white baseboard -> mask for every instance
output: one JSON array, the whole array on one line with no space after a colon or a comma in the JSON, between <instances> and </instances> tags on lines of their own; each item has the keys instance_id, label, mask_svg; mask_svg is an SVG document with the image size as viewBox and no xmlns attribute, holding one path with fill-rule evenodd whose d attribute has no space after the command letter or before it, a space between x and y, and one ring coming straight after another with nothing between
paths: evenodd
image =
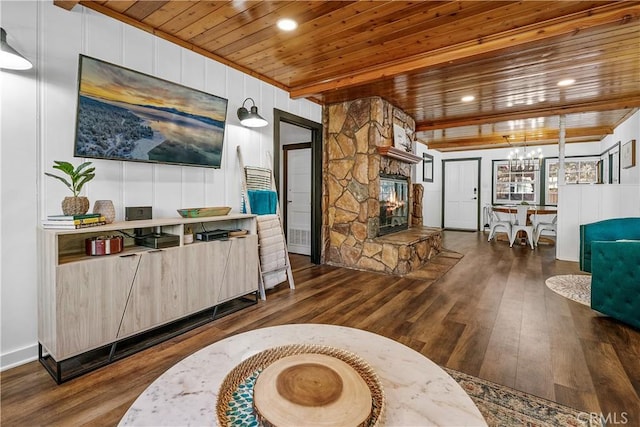
<instances>
[{"instance_id":1,"label":"white baseboard","mask_svg":"<svg viewBox=\"0 0 640 427\"><path fill-rule=\"evenodd\" d=\"M21 365L38 359L38 346L39 345L35 344L22 348L0 355L0 372L16 367Z\"/></svg>"}]
</instances>

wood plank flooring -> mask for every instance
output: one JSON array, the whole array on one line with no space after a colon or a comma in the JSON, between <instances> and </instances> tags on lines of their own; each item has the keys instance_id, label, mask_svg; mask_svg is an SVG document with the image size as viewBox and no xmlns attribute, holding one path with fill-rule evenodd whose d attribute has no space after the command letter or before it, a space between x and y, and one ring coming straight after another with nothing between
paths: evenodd
<instances>
[{"instance_id":1,"label":"wood plank flooring","mask_svg":"<svg viewBox=\"0 0 640 427\"><path fill-rule=\"evenodd\" d=\"M291 290L284 284L268 292L268 300L194 330L106 367L58 386L37 361L1 373L1 424L5 426L48 425L116 425L136 397L155 379L178 361L207 345L231 335L256 328L287 323L328 323L360 328L386 336L408 345L441 365L508 386L588 412L603 413L610 421L627 419L627 426L640 426L640 332L596 313L586 307L563 298L546 288L544 280L551 275L579 273L577 263L556 261L554 246L542 245L534 251L524 246L509 248L506 242L486 242L486 234L445 231L444 246L465 256L438 280L423 280L395 277L322 265L310 265L307 257L293 256L296 290Z\"/></svg>"}]
</instances>

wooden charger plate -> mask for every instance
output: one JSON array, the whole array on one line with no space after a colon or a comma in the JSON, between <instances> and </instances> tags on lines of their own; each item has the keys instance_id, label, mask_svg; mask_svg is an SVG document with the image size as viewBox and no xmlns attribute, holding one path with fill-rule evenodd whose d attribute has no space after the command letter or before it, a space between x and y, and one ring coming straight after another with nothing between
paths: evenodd
<instances>
[{"instance_id":1,"label":"wooden charger plate","mask_svg":"<svg viewBox=\"0 0 640 427\"><path fill-rule=\"evenodd\" d=\"M313 426L359 426L364 425L371 413L372 403L370 389L354 368L337 358L321 354L301 354L285 357L272 363L260 373L255 383L253 397L253 404L259 419L266 425L282 427Z\"/></svg>"},{"instance_id":2,"label":"wooden charger plate","mask_svg":"<svg viewBox=\"0 0 640 427\"><path fill-rule=\"evenodd\" d=\"M220 388L216 408L219 426L239 425L292 426L377 426L381 424L384 414L384 392L375 371L360 357L350 352L328 346L312 345L290 345L268 349L248 358L233 369L225 378Z\"/></svg>"}]
</instances>

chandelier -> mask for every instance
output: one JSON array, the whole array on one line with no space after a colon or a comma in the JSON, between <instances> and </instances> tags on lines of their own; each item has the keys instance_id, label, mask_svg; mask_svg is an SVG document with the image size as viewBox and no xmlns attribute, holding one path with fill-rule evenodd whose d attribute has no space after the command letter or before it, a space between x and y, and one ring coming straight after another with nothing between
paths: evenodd
<instances>
[{"instance_id":1,"label":"chandelier","mask_svg":"<svg viewBox=\"0 0 640 427\"><path fill-rule=\"evenodd\" d=\"M536 150L528 150L526 143L526 135L524 136L523 149L516 148L510 152L508 156L510 171L515 172L529 172L540 171L542 163L544 157L542 153L541 147ZM510 144L508 136L504 136L508 143Z\"/></svg>"}]
</instances>

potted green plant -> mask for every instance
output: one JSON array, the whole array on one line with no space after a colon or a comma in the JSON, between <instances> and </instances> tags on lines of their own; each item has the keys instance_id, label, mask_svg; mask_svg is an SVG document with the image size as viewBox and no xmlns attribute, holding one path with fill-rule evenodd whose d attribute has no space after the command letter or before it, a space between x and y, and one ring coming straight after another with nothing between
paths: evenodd
<instances>
[{"instance_id":1,"label":"potted green plant","mask_svg":"<svg viewBox=\"0 0 640 427\"><path fill-rule=\"evenodd\" d=\"M92 162L86 162L74 167L71 163L64 161L54 161L53 168L62 171L68 178L45 172L45 175L58 179L62 182L72 191L73 195L65 197L62 203L62 210L65 215L83 215L89 210L89 200L84 196L78 196L84 185L95 177L95 167L91 167Z\"/></svg>"}]
</instances>

